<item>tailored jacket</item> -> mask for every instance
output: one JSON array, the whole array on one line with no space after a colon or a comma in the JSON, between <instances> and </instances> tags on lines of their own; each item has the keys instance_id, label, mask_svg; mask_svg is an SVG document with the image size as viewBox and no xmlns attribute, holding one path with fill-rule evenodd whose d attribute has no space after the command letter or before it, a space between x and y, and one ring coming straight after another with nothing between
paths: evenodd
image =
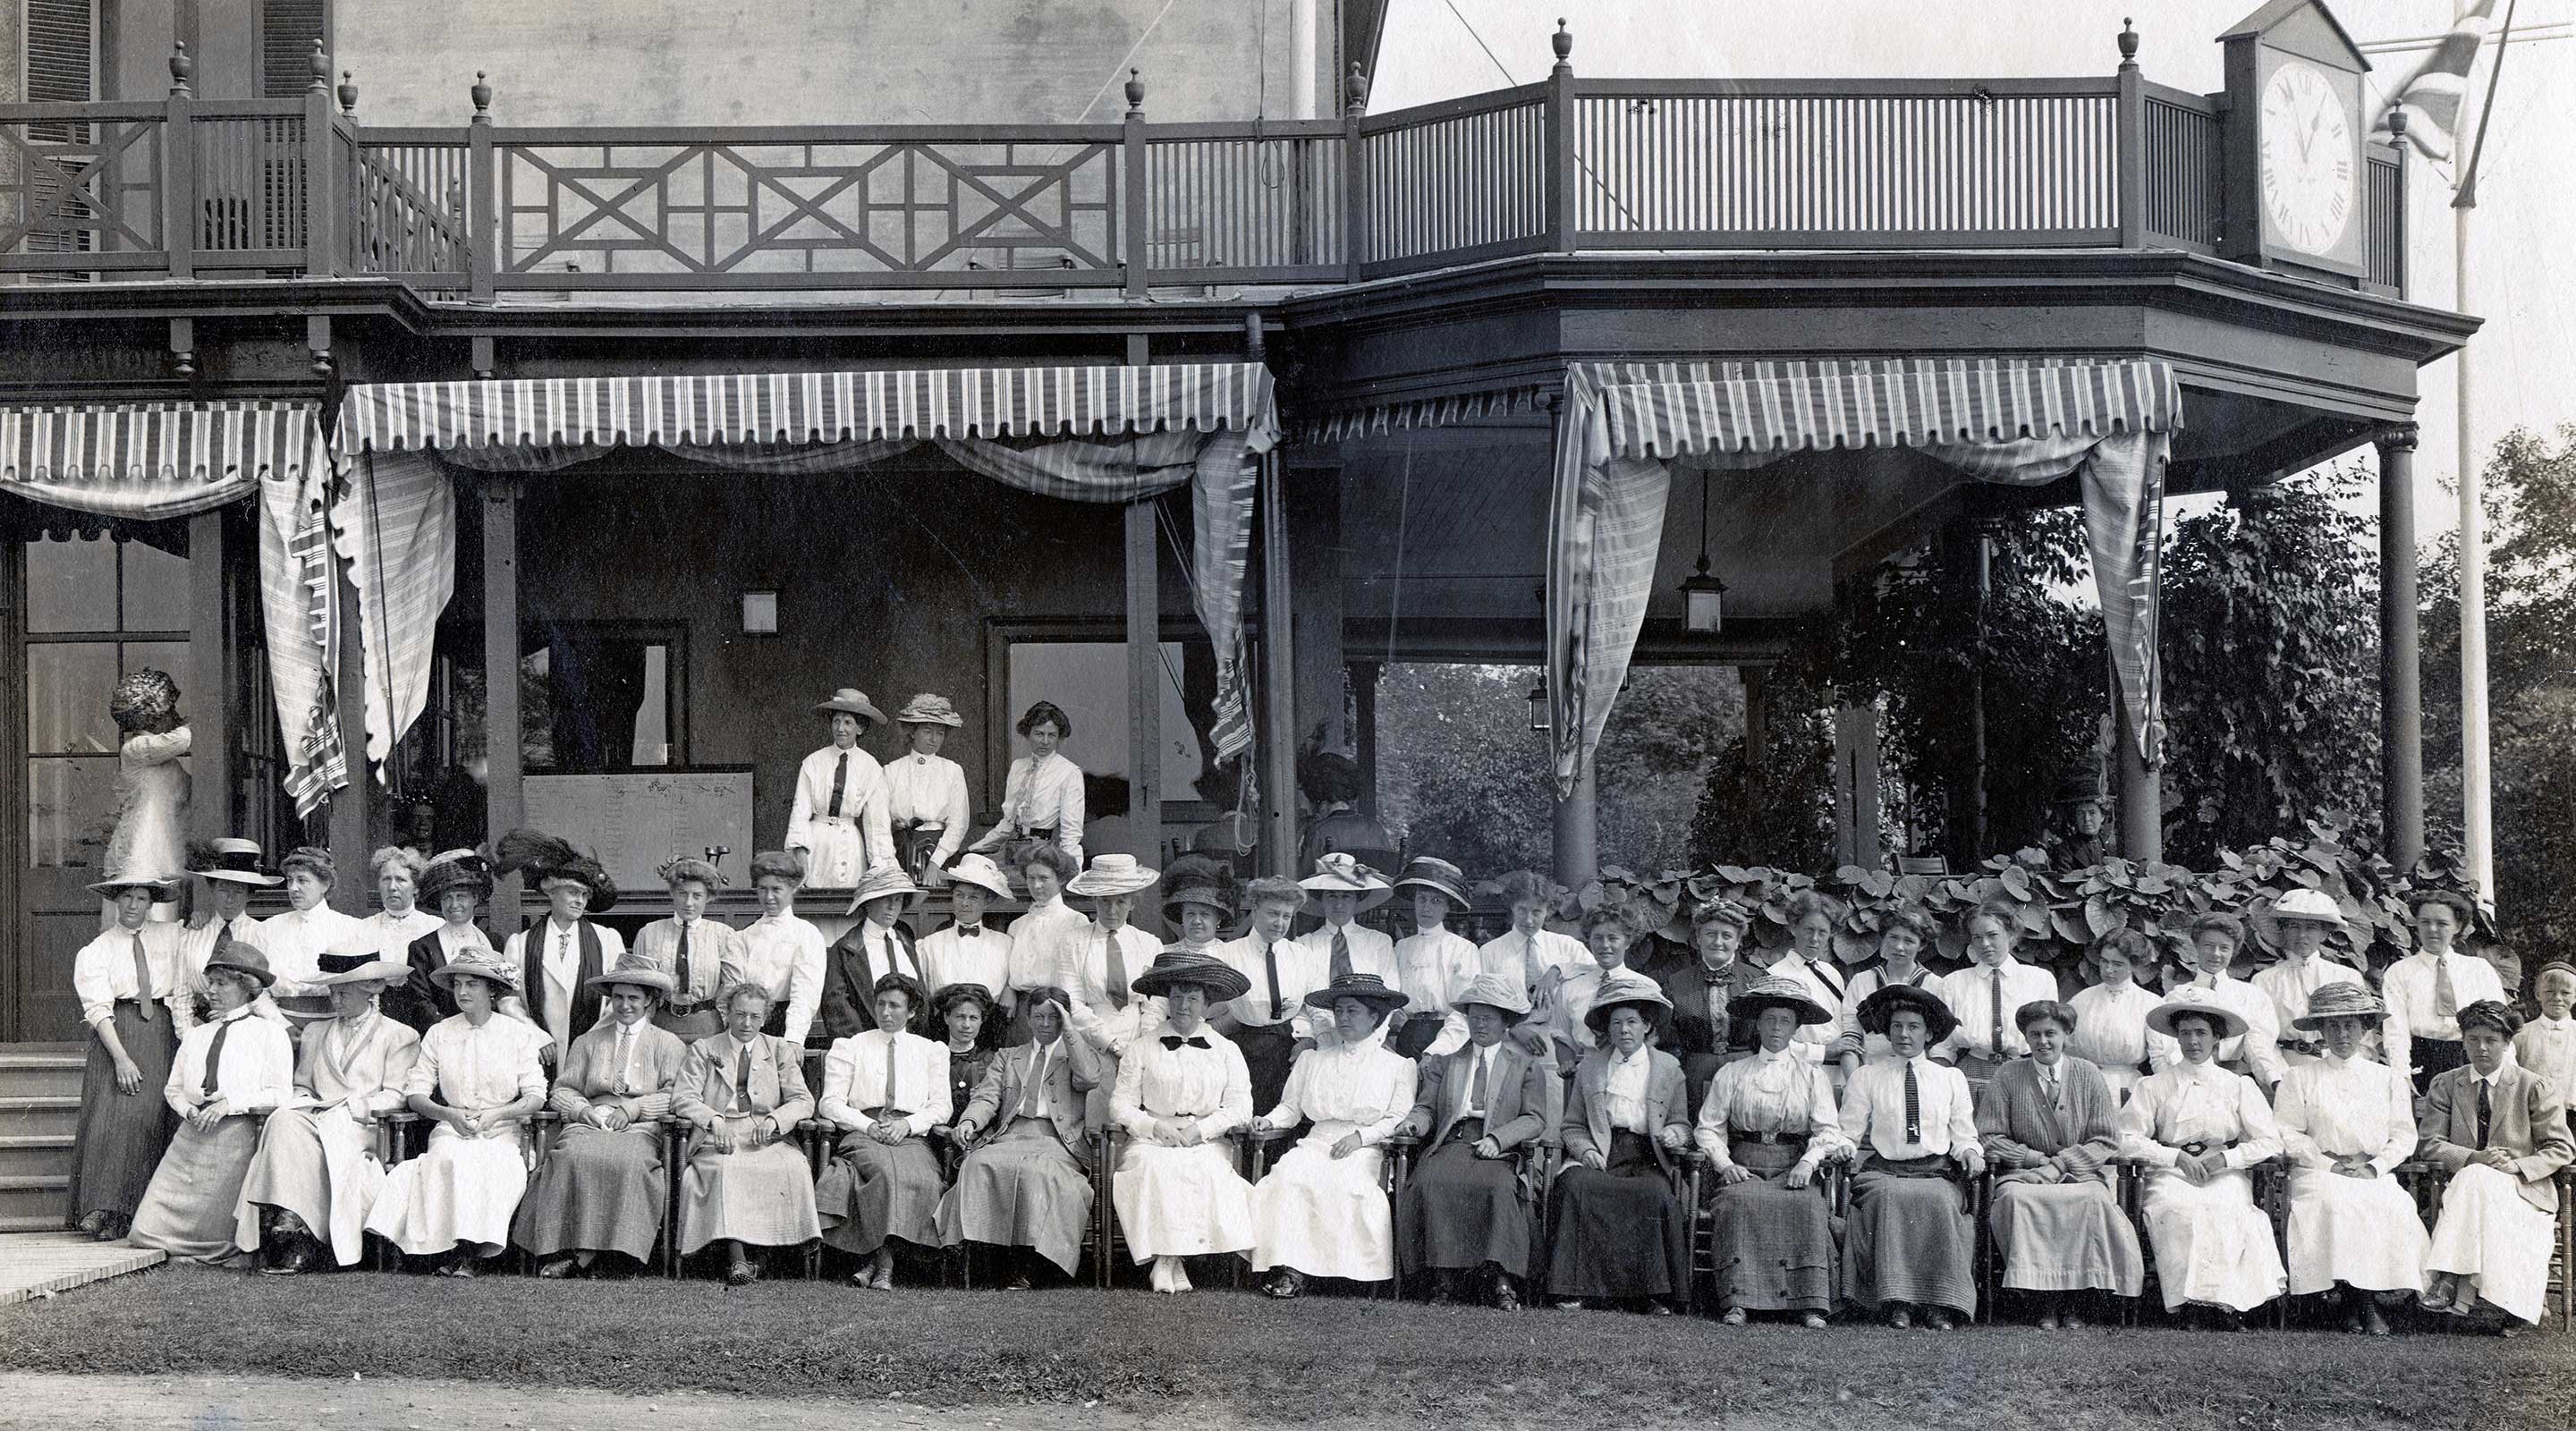
<instances>
[{"instance_id":1,"label":"tailored jacket","mask_svg":"<svg viewBox=\"0 0 2576 1431\"><path fill-rule=\"evenodd\" d=\"M1543 1064L1507 1038L1496 1049L1486 1092L1485 1133L1507 1151L1528 1144L1551 1145L1563 1113L1562 1086L1550 1060ZM1423 1060L1419 1066L1415 1104L1404 1124L1404 1130L1426 1136L1433 1147L1445 1142L1464 1111L1472 1085L1476 1048L1472 1044L1454 1053Z\"/></svg>"},{"instance_id":2,"label":"tailored jacket","mask_svg":"<svg viewBox=\"0 0 2576 1431\"><path fill-rule=\"evenodd\" d=\"M865 937L870 927L864 919L827 949L818 1019L833 1041L877 1028L872 1006L876 981L887 973L900 971L874 967L871 947ZM919 970L919 949L908 926L899 921L891 927L899 944Z\"/></svg>"},{"instance_id":3,"label":"tailored jacket","mask_svg":"<svg viewBox=\"0 0 2576 1431\"><path fill-rule=\"evenodd\" d=\"M672 1094L672 1113L696 1129L693 1141L720 1125L736 1106L736 1045L729 1033L718 1033L692 1044ZM775 1122L781 1140L794 1137L797 1124L814 1116L816 1104L802 1076L802 1049L777 1036L756 1033L746 1044L750 1051L749 1105L754 1116L768 1115Z\"/></svg>"},{"instance_id":4,"label":"tailored jacket","mask_svg":"<svg viewBox=\"0 0 2576 1431\"><path fill-rule=\"evenodd\" d=\"M1563 1157L1558 1174L1580 1167L1583 1154L1597 1150L1606 1156L1613 1141L1607 1090L1612 1054L1606 1047L1588 1051L1575 1072L1560 1124ZM1647 1135L1657 1166L1669 1176L1676 1166L1673 1153L1656 1138L1665 1127L1679 1128L1687 1135L1692 1127L1685 1076L1676 1058L1658 1048L1649 1048L1650 1067L1645 1103Z\"/></svg>"},{"instance_id":5,"label":"tailored jacket","mask_svg":"<svg viewBox=\"0 0 2576 1431\"><path fill-rule=\"evenodd\" d=\"M2576 1156L2576 1142L2571 1142L2561 1094L2543 1077L2508 1061L2498 1072L2490 1099L2489 1146L2513 1151L2520 1195L2535 1208L2554 1213L2558 1204L2555 1175ZM2419 1111L2420 1157L2456 1175L2478 1149L2475 1069L2465 1066L2441 1073L2432 1080Z\"/></svg>"},{"instance_id":6,"label":"tailored jacket","mask_svg":"<svg viewBox=\"0 0 2576 1431\"><path fill-rule=\"evenodd\" d=\"M674 1086L687 1059L687 1047L680 1038L647 1021L638 1028L633 1080L637 1092L621 1094L616 1087L621 1071L613 1066L619 1027L610 1018L576 1039L561 1063L548 1100L549 1109L564 1116L568 1123L579 1120L597 1105L620 1108L632 1122L656 1121L671 1116Z\"/></svg>"},{"instance_id":7,"label":"tailored jacket","mask_svg":"<svg viewBox=\"0 0 2576 1431\"><path fill-rule=\"evenodd\" d=\"M1086 1095L1100 1085L1104 1067L1099 1055L1085 1038L1074 1037L1069 1029L1058 1036L1048 1060L1045 1097L1051 1110L1050 1119L1060 1140L1078 1157L1087 1160ZM1018 1114L1038 1059L1039 1045L1033 1042L1001 1050L957 1120L974 1123L979 1130L978 1144Z\"/></svg>"}]
</instances>

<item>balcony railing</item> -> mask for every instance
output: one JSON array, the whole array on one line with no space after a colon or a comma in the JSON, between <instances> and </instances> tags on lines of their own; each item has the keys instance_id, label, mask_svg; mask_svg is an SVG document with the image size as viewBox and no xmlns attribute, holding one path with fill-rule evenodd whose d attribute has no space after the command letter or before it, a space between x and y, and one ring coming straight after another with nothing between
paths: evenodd
<instances>
[{"instance_id":1,"label":"balcony railing","mask_svg":"<svg viewBox=\"0 0 2576 1431\"><path fill-rule=\"evenodd\" d=\"M180 82L162 103L0 104L0 272L107 280L233 274L376 276L479 299L537 290L1051 290L1354 282L1540 252L2098 248L2220 250L2225 226L2253 197L2226 191L2220 109L2208 98L2146 83L2128 62L2113 76L2059 80L1853 81L1580 80L1561 59L1546 81L1464 99L1369 116L1357 83L1348 116L1322 121L1150 124L1134 80L1124 123L1088 125L537 128L493 124L489 89L477 83L471 121L451 128L360 125L353 84L326 90L327 61L299 100L199 100ZM2369 291L2404 290L2403 159L2393 147L2369 145L2362 197Z\"/></svg>"}]
</instances>

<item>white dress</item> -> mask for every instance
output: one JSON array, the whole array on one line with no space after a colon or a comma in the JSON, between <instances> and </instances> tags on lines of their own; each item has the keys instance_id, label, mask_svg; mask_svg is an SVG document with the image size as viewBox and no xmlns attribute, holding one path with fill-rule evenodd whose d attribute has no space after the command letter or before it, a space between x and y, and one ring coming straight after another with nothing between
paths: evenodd
<instances>
[{"instance_id":1,"label":"white dress","mask_svg":"<svg viewBox=\"0 0 2576 1431\"><path fill-rule=\"evenodd\" d=\"M2122 1152L2148 1164L2142 1203L2156 1271L2168 1310L2192 1301L2247 1312L2282 1294L2286 1279L2270 1220L2253 1199L2250 1167L2282 1151L2274 1116L2255 1082L2212 1063L2184 1063L2142 1079L2122 1111ZM2226 1169L2196 1186L2173 1170L2184 1144L2204 1144L2212 1151L2233 1141L2224 1153Z\"/></svg>"},{"instance_id":2,"label":"white dress","mask_svg":"<svg viewBox=\"0 0 2576 1431\"><path fill-rule=\"evenodd\" d=\"M2301 1295L2324 1292L2339 1281L2362 1289L2420 1291L2422 1264L2430 1242L2412 1199L2392 1174L2414 1151L2417 1141L2411 1082L2386 1066L2361 1057L2342 1061L2328 1055L2292 1064L2279 1089L2275 1115L2292 1168L2289 1179L2288 1259L2289 1291ZM2368 1155L2379 1174L2361 1179L2332 1171L2335 1158L2352 1154Z\"/></svg>"},{"instance_id":3,"label":"white dress","mask_svg":"<svg viewBox=\"0 0 2576 1431\"><path fill-rule=\"evenodd\" d=\"M192 752L192 731L185 724L165 733L137 733L120 743L118 763L118 813L103 862L103 869L165 879L184 873L186 832L191 796L191 776L180 760ZM156 923L175 920L178 906L173 903L155 904L149 918ZM114 900L102 898L102 928L111 928L117 923Z\"/></svg>"},{"instance_id":4,"label":"white dress","mask_svg":"<svg viewBox=\"0 0 2576 1431\"><path fill-rule=\"evenodd\" d=\"M1256 1271L1284 1266L1309 1275L1375 1282L1395 1276L1391 1203L1380 1182L1384 1161L1381 1145L1413 1107L1417 1065L1383 1046L1388 1026L1382 1024L1361 1041L1317 1048L1297 1058L1278 1106L1256 1122L1259 1128L1288 1128L1311 1119L1309 1133L1275 1162L1253 1190ZM1355 1131L1364 1145L1347 1157L1333 1157L1332 1146Z\"/></svg>"},{"instance_id":5,"label":"white dress","mask_svg":"<svg viewBox=\"0 0 2576 1431\"><path fill-rule=\"evenodd\" d=\"M1023 756L1014 760L1007 773L1002 815L997 824L969 848L977 852L991 852L1036 830L1053 830L1055 844L1079 864L1084 860L1083 839L1086 811L1082 770L1060 752L1043 757Z\"/></svg>"},{"instance_id":6,"label":"white dress","mask_svg":"<svg viewBox=\"0 0 2576 1431\"><path fill-rule=\"evenodd\" d=\"M1113 1204L1132 1257L1140 1263L1157 1256L1249 1252L1255 1245L1252 1190L1236 1170L1234 1147L1226 1135L1252 1121L1250 1078L1240 1050L1204 1024L1178 1048L1167 1048L1163 1039L1183 1037L1166 1021L1133 1045L1121 1063L1111 1113L1128 1138L1113 1178ZM1148 1135L1157 1120L1196 1126L1202 1141L1189 1147L1151 1143Z\"/></svg>"},{"instance_id":7,"label":"white dress","mask_svg":"<svg viewBox=\"0 0 2576 1431\"><path fill-rule=\"evenodd\" d=\"M800 764L783 846L805 852L805 888L851 888L869 868L894 863L884 779L876 758L853 746L847 752L829 745L808 754ZM831 790L844 753L848 757L838 814L832 813Z\"/></svg>"},{"instance_id":8,"label":"white dress","mask_svg":"<svg viewBox=\"0 0 2576 1431\"><path fill-rule=\"evenodd\" d=\"M2144 1076L2139 1069L2168 1039L2149 1030L2144 1019L2162 1000L2133 982L2124 979L2119 985L2097 984L2076 993L2069 1002L2078 1020L2066 1043L2066 1053L2094 1064L2119 1099L2125 1100Z\"/></svg>"},{"instance_id":9,"label":"white dress","mask_svg":"<svg viewBox=\"0 0 2576 1431\"><path fill-rule=\"evenodd\" d=\"M426 1153L391 1170L365 1225L411 1255L436 1254L466 1242L489 1256L507 1244L512 1217L528 1183L524 1122L506 1123L469 1138L442 1121L433 1128ZM495 1109L528 1097L542 1098L548 1088L538 1058L547 1036L531 1022L495 1014L478 1028L461 1014L443 1020L422 1036L420 1055L404 1085L405 1097L432 1095L445 1106L471 1112Z\"/></svg>"}]
</instances>

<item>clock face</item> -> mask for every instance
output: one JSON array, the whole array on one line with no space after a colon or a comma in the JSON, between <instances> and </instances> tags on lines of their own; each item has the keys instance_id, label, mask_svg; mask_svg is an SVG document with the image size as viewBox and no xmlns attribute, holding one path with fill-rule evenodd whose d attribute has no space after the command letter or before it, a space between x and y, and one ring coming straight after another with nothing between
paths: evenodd
<instances>
[{"instance_id":1,"label":"clock face","mask_svg":"<svg viewBox=\"0 0 2576 1431\"><path fill-rule=\"evenodd\" d=\"M2281 243L2300 252L2325 256L2339 247L2352 221L2357 187L2356 146L2345 97L2323 70L2299 60L2285 60L2274 70L2261 95L2260 140L2263 203L2270 230Z\"/></svg>"}]
</instances>

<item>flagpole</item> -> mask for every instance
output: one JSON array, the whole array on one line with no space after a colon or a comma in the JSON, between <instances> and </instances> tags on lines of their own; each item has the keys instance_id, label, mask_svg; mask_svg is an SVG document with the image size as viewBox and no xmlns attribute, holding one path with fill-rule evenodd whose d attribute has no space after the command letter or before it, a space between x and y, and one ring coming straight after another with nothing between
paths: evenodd
<instances>
[{"instance_id":1,"label":"flagpole","mask_svg":"<svg viewBox=\"0 0 2576 1431\"><path fill-rule=\"evenodd\" d=\"M2492 912L2496 897L2493 854L2485 578L2486 558L2481 471L2473 432L2472 344L2463 346L2455 358L2460 585L2462 760L2464 857L2480 901ZM2502 63L2513 38L2513 19L2519 0L2509 0L2476 132L2458 170L2454 203L2455 309L2466 314L2471 306L2470 215L2476 202L2477 171L2495 104ZM2456 19L2465 20L2478 0L2457 0Z\"/></svg>"}]
</instances>

